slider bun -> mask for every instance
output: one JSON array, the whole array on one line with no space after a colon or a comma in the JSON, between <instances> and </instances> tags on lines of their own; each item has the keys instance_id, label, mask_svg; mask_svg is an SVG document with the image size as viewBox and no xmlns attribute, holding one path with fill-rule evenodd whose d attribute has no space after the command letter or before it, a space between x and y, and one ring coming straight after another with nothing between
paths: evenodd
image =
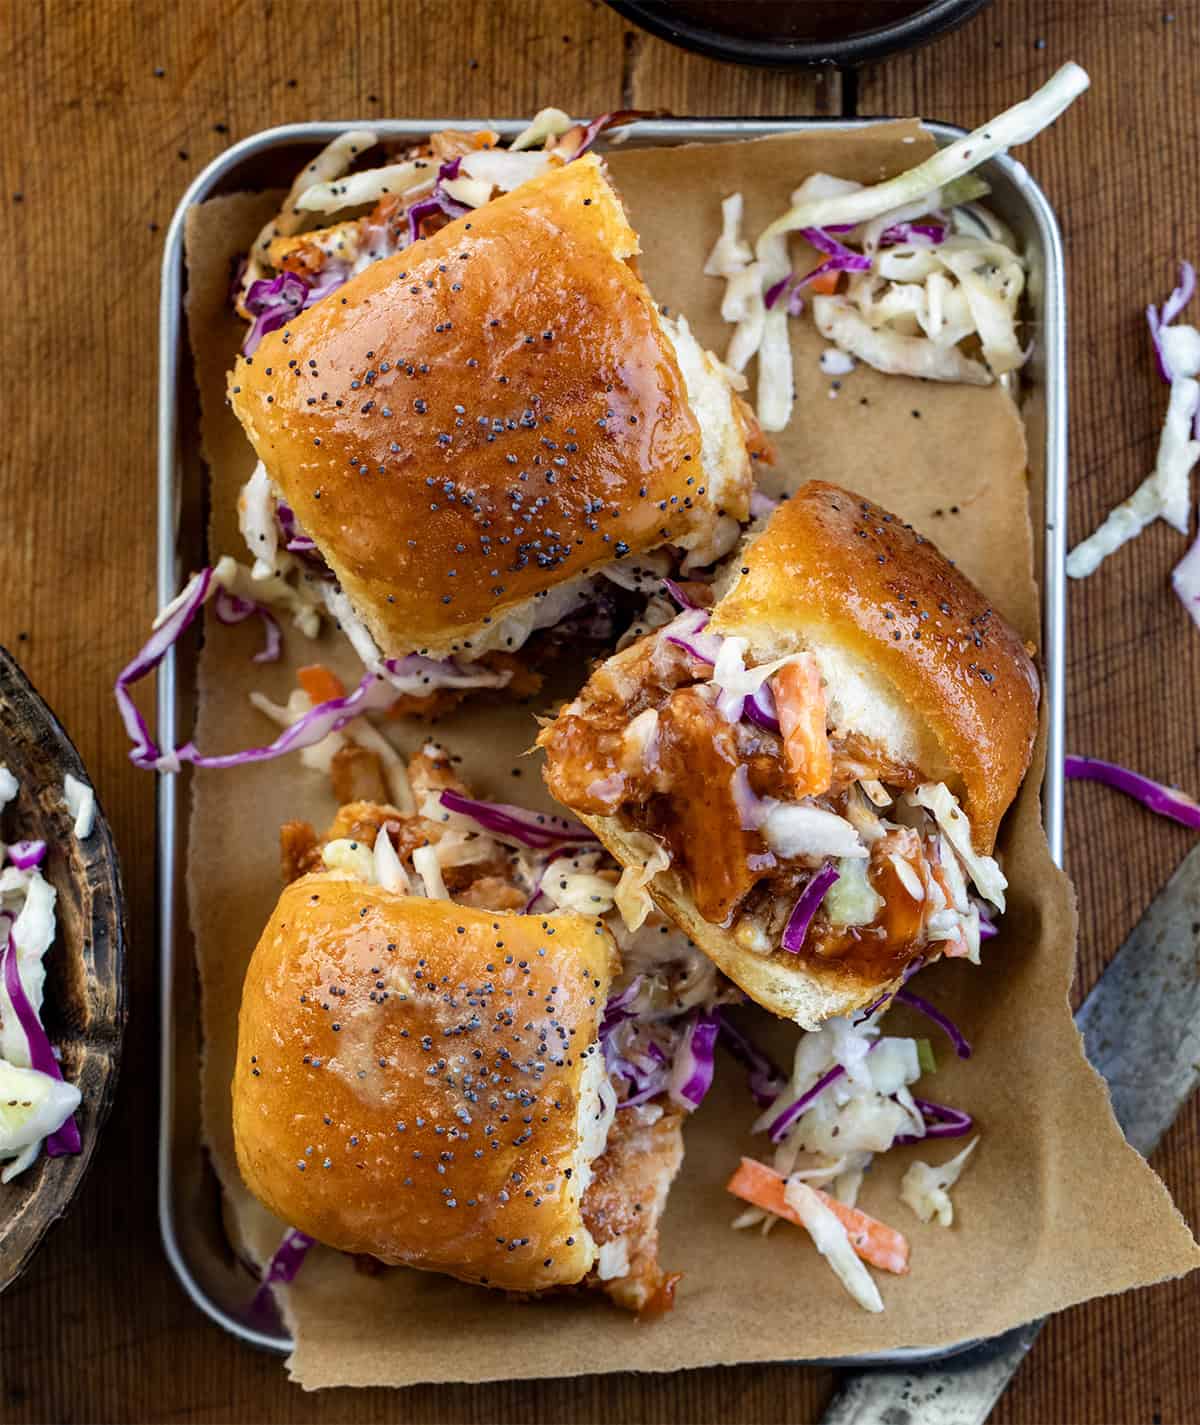
<instances>
[{"instance_id":1,"label":"slider bun","mask_svg":"<svg viewBox=\"0 0 1200 1425\"><path fill-rule=\"evenodd\" d=\"M882 747L895 761L917 767L928 780L946 781L962 798L978 851L991 853L1000 822L1028 769L1037 729L1039 677L1022 640L972 583L927 540L898 518L861 497L824 482L808 482L777 509L764 530L731 562L738 573L714 611L711 627L720 634L746 637L755 663L810 648L820 661L835 731L851 730Z\"/></svg>"},{"instance_id":2,"label":"slider bun","mask_svg":"<svg viewBox=\"0 0 1200 1425\"><path fill-rule=\"evenodd\" d=\"M721 516L746 519L751 481L743 415L715 361L700 349L684 324L662 319L632 263L639 243L598 160L590 155L542 175L363 272L262 341L252 358L240 358L230 378L230 400L273 484L319 547L361 619L385 653L476 654L514 642L499 625L507 613L531 615L542 592L620 558L669 544L705 546Z\"/></svg>"},{"instance_id":3,"label":"slider bun","mask_svg":"<svg viewBox=\"0 0 1200 1425\"><path fill-rule=\"evenodd\" d=\"M410 897L328 874L310 874L286 887L249 963L243 992L233 1093L233 1125L238 1162L247 1188L280 1219L336 1249L525 1293L582 1280L593 1265L597 1251L579 1208L596 1148L600 1084L607 1080L597 1034L608 991L613 940L600 921L575 915L523 916L471 909L445 901Z\"/></svg>"}]
</instances>

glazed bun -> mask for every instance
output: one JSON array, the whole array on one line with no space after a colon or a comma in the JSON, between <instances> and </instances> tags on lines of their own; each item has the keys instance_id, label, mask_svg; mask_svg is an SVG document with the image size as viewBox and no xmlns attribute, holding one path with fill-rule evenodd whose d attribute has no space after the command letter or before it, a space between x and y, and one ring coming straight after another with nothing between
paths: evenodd
<instances>
[{"instance_id":1,"label":"glazed bun","mask_svg":"<svg viewBox=\"0 0 1200 1425\"><path fill-rule=\"evenodd\" d=\"M597 1037L610 981L611 936L599 921L574 915L527 916L471 909L448 902L407 896L327 874L309 874L286 887L255 951L245 978L233 1090L233 1121L238 1162L248 1189L283 1221L340 1250L524 1293L582 1281L600 1252L582 1218L580 1204L611 1117L603 1057Z\"/></svg>"},{"instance_id":2,"label":"glazed bun","mask_svg":"<svg viewBox=\"0 0 1200 1425\"><path fill-rule=\"evenodd\" d=\"M334 572L354 611L385 655L473 656L519 646L531 629L557 622L580 597L579 582L605 565L668 545L682 547L700 564L728 551L747 515L751 483L747 417L719 362L697 344L685 321L660 314L635 268L638 240L597 158L591 154L536 178L389 258L377 262L261 342L253 357L240 358L230 378L229 396L279 498L287 502Z\"/></svg>"},{"instance_id":3,"label":"glazed bun","mask_svg":"<svg viewBox=\"0 0 1200 1425\"><path fill-rule=\"evenodd\" d=\"M763 531L730 564L734 577L713 612L712 631L747 638L752 662L760 664L802 649L812 652L820 665L833 736L849 733L880 748L891 762L917 767L928 781L947 783L961 798L979 852L991 853L999 825L1028 769L1037 732L1039 682L1036 668L1021 638L982 594L926 537L872 502L825 482L808 482L778 508Z\"/></svg>"}]
</instances>

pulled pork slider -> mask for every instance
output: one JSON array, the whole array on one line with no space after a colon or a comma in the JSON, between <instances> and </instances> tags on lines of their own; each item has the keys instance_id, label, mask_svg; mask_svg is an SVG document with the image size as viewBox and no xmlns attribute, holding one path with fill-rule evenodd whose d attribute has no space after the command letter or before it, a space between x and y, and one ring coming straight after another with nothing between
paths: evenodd
<instances>
[{"instance_id":1,"label":"pulled pork slider","mask_svg":"<svg viewBox=\"0 0 1200 1425\"><path fill-rule=\"evenodd\" d=\"M637 238L598 158L590 154L550 169L364 270L263 339L230 375L229 398L261 461L243 496L243 530L264 532L279 521L332 571L325 601L370 667L395 670L396 660L416 654L461 665L514 653L534 633L595 609L599 592L657 581L680 560L691 570L729 552L750 509L752 419L719 362L697 344L684 319L660 312L636 270Z\"/></svg>"},{"instance_id":2,"label":"pulled pork slider","mask_svg":"<svg viewBox=\"0 0 1200 1425\"><path fill-rule=\"evenodd\" d=\"M572 915L527 917L469 909L318 874L303 877L285 890L251 961L244 988L234 1091L234 1123L239 1164L248 1188L277 1215L323 1243L390 1262L440 1271L477 1283L528 1292L581 1281L594 1266L598 1251L583 1218L582 1199L605 1141L612 1107L601 1096L607 1080L597 1034L608 990L611 941L600 923Z\"/></svg>"},{"instance_id":3,"label":"pulled pork slider","mask_svg":"<svg viewBox=\"0 0 1200 1425\"><path fill-rule=\"evenodd\" d=\"M688 606L674 621L610 658L540 736L550 791L594 830L620 863L641 869L654 900L753 1000L807 1027L875 1002L919 963L945 955L976 959L993 910L1003 910L1006 880L991 855L999 825L1029 765L1037 727L1038 678L1027 647L975 587L912 527L865 499L823 482L804 485L731 562L727 590L712 609ZM685 604L704 599L707 591L688 584L675 590Z\"/></svg>"},{"instance_id":4,"label":"pulled pork slider","mask_svg":"<svg viewBox=\"0 0 1200 1425\"><path fill-rule=\"evenodd\" d=\"M248 1189L284 1222L333 1248L521 1294L579 1285L601 1290L626 1309L648 1311L670 1306L676 1281L658 1263L658 1224L682 1157L681 1110L661 1087L624 1106L631 1086L609 1075L606 1015L622 962L605 919L554 907L544 914L520 913L532 899L526 854L431 808L441 794L461 795L443 754L431 747L413 761L413 782L431 816L405 816L389 805L363 801L344 805L322 839L305 823L289 823L282 836L286 887L250 961L244 984L233 1090L233 1122L238 1163ZM630 1016L635 984L621 998L616 1020ZM569 850L561 850L555 868L572 865ZM530 824L551 827L555 819L530 817Z\"/></svg>"}]
</instances>

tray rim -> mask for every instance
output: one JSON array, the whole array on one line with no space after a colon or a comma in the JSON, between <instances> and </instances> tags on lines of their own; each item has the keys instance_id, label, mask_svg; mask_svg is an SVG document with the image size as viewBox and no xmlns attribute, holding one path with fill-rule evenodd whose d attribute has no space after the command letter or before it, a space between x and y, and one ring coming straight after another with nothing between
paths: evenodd
<instances>
[{"instance_id":1,"label":"tray rim","mask_svg":"<svg viewBox=\"0 0 1200 1425\"><path fill-rule=\"evenodd\" d=\"M1046 715L1046 758L1041 787L1043 822L1053 862L1062 866L1064 811L1067 453L1066 301L1063 242L1055 211L1041 188L1022 163L1003 152L984 166L1002 173L1026 205L1040 239L1044 261L1041 321L1044 410L1042 559L1039 582L1042 620L1041 658ZM486 124L508 139L523 130L528 119L430 118L303 121L262 129L235 143L209 163L184 191L167 229L162 260L158 331L156 594L161 608L178 593L178 380L188 356L184 339L185 231L188 212L248 160L290 144L327 142L350 128L370 129L384 140L420 139L441 128L468 128ZM176 973L179 777L161 772L156 776L156 938L159 952L160 1092L157 1195L160 1236L167 1259L187 1296L211 1321L247 1344L279 1354L289 1354L294 1344L286 1331L264 1332L232 1315L205 1291L192 1269L176 1232L171 1155L175 1036L173 993ZM622 133L647 143L724 142L815 130L858 129L895 121L887 116L800 116L784 118L694 117L638 120ZM795 1364L855 1367L914 1365L955 1355L979 1343L969 1339L933 1350L917 1347L839 1358L796 1358ZM160 747L176 745L177 656L172 646L159 667L156 688L156 729ZM960 126L933 120L920 121L942 147L969 132Z\"/></svg>"}]
</instances>

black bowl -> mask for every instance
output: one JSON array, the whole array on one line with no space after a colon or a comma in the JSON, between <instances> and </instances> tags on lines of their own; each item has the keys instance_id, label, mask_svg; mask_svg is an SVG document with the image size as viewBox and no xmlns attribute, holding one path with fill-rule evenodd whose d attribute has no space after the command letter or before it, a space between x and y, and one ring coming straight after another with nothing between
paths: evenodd
<instances>
[{"instance_id":1,"label":"black bowl","mask_svg":"<svg viewBox=\"0 0 1200 1425\"><path fill-rule=\"evenodd\" d=\"M863 64L926 43L958 26L988 4L990 0L911 0L876 0L872 3L852 4L850 0L606 0L615 11L657 37L713 58L760 67L787 68L826 65L848 67ZM855 27L842 21L842 16L867 10L866 24Z\"/></svg>"},{"instance_id":2,"label":"black bowl","mask_svg":"<svg viewBox=\"0 0 1200 1425\"><path fill-rule=\"evenodd\" d=\"M44 1152L30 1168L0 1189L0 1293L22 1272L48 1229L65 1213L84 1179L115 1092L125 1020L125 907L118 860L105 818L98 804L92 833L84 842L77 839L61 791L66 773L91 784L81 759L66 733L7 651L0 647L0 757L21 785L18 800L5 811L5 830L16 837L45 840L49 851L42 872L56 890L56 938L45 959L47 973L43 1019L51 1041L60 1052L64 1077L79 1086L83 1097L76 1115L83 1149L79 1155L49 1158Z\"/></svg>"}]
</instances>

